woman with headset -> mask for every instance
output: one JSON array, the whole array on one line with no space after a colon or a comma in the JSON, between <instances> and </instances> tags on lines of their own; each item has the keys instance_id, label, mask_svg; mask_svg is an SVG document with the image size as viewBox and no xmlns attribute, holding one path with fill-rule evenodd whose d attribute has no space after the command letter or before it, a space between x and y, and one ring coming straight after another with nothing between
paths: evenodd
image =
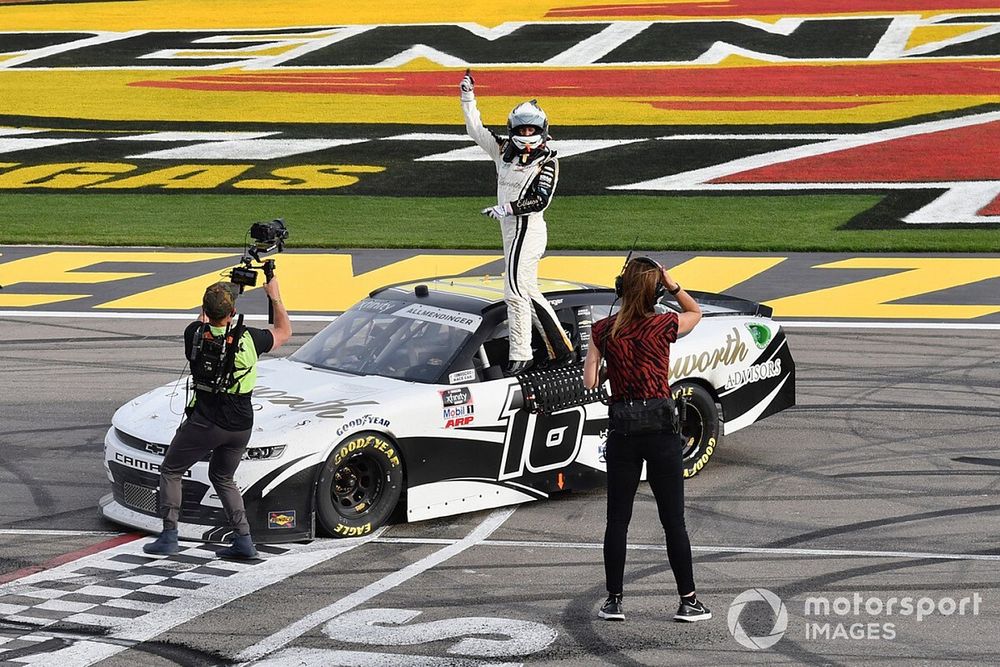
<instances>
[{"instance_id":1,"label":"woman with headset","mask_svg":"<svg viewBox=\"0 0 1000 667\"><path fill-rule=\"evenodd\" d=\"M636 257L627 262L616 282L616 293L622 301L618 313L595 323L584 369L584 383L590 390L599 386L601 359L606 359L611 388L609 404L609 430L606 451L608 493L604 556L608 596L598 614L606 620L625 620L622 603L627 534L635 495L645 460L648 479L666 537L667 553L681 600L674 619L678 621L699 621L711 618L711 613L696 597L690 544L684 520L682 445L669 383L669 351L678 336L691 331L702 317L697 302L654 260L647 257ZM653 308L666 291L675 297L683 312L657 314Z\"/></svg>"}]
</instances>

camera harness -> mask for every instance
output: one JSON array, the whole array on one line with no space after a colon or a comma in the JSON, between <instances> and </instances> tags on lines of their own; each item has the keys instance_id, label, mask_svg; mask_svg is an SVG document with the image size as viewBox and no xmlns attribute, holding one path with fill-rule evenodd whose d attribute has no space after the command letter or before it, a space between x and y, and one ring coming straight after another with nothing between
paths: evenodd
<instances>
[{"instance_id":1,"label":"camera harness","mask_svg":"<svg viewBox=\"0 0 1000 667\"><path fill-rule=\"evenodd\" d=\"M234 328L227 324L225 332L219 336L213 334L209 323L203 323L197 328L188 359L190 363L192 381L191 385L195 389L216 394L231 391L248 374L252 371L252 367L247 369L241 375L236 376L235 359L246 328L243 323L244 317L241 313Z\"/></svg>"}]
</instances>

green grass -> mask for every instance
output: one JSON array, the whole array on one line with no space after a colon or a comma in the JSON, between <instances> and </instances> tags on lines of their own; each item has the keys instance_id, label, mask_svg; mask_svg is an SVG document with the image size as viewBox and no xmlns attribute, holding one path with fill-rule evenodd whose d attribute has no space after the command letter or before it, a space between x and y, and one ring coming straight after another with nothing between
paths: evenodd
<instances>
[{"instance_id":1,"label":"green grass","mask_svg":"<svg viewBox=\"0 0 1000 667\"><path fill-rule=\"evenodd\" d=\"M491 203L487 197L403 198L369 196L143 195L0 194L0 243L240 247L251 222L283 216L291 232L289 247L344 248L499 248L498 224L480 215L478 209ZM881 198L871 195L702 196L558 196L547 213L550 249L588 250L629 248L637 236L639 248L658 250L793 251L902 251L995 252L1000 246L1000 229L938 229L840 230L844 222L874 206Z\"/></svg>"}]
</instances>

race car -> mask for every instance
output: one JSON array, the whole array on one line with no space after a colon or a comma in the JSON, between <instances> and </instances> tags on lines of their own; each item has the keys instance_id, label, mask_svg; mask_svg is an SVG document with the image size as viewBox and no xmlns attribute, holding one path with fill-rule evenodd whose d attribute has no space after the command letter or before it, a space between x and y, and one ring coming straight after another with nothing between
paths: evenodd
<instances>
[{"instance_id":1,"label":"race car","mask_svg":"<svg viewBox=\"0 0 1000 667\"><path fill-rule=\"evenodd\" d=\"M365 535L389 521L416 521L547 498L554 493L603 485L608 408L600 400L546 413L528 409L521 380L503 374L509 346L501 277L443 277L381 288L350 308L288 357L260 362L253 398L256 425L237 475L255 542L272 543L313 539L319 529L336 538ZM705 315L698 326L671 346L671 387L686 407L682 426L686 477L696 475L710 461L722 437L795 404L795 368L785 336L767 306L725 295L693 292ZM117 410L105 439L105 465L112 492L100 500L102 515L115 522L155 533L162 527L157 511L158 467L181 417L186 391L174 382L132 400ZM541 280L541 286L577 352L568 375L574 376L589 348L592 323L609 315L617 300L612 289L556 280ZM205 541L225 541L230 533L221 504L209 481L207 459L196 464L183 481L180 537ZM658 309L677 309L677 304L665 297ZM544 367L545 352L538 350L538 367Z\"/></svg>"}]
</instances>

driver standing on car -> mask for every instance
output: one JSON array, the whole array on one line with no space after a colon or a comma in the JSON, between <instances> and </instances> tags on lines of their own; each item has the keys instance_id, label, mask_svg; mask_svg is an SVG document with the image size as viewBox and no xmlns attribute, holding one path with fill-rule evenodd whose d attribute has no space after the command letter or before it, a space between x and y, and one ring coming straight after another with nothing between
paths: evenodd
<instances>
[{"instance_id":1,"label":"driver standing on car","mask_svg":"<svg viewBox=\"0 0 1000 667\"><path fill-rule=\"evenodd\" d=\"M157 539L143 547L144 552L156 555L170 555L178 552L178 523L182 498L182 476L197 462L210 453L209 476L235 534L232 545L217 552L221 558L250 559L257 555L251 536L241 493L233 478L250 439L253 422L251 395L257 376L256 365L259 354L276 351L290 338L292 331L289 317L281 298L277 278L272 277L263 287L273 305L274 325L269 329L245 328L239 340L232 377L233 383L220 393L195 389L193 398L160 466L159 506L164 528ZM204 335L223 336L236 313L235 305L238 287L232 283L220 282L208 287L204 293L201 316L184 330L185 356L190 359L195 336L204 322L210 324Z\"/></svg>"},{"instance_id":2,"label":"driver standing on car","mask_svg":"<svg viewBox=\"0 0 1000 667\"><path fill-rule=\"evenodd\" d=\"M559 365L572 359L573 349L552 308L538 287L538 264L545 251L548 230L542 213L549 205L558 180L558 162L555 152L547 146L548 124L546 115L533 99L517 105L508 116L508 136L500 136L484 127L475 100L473 79L468 69L460 84L460 98L468 134L494 161L497 172L497 204L480 211L500 223L505 263L504 297L507 304L510 348L506 375L515 375L528 369L532 363L531 330L532 323L541 335L551 365Z\"/></svg>"}]
</instances>

